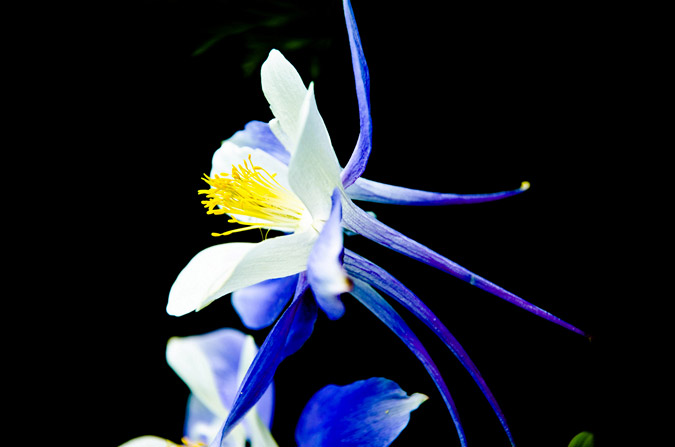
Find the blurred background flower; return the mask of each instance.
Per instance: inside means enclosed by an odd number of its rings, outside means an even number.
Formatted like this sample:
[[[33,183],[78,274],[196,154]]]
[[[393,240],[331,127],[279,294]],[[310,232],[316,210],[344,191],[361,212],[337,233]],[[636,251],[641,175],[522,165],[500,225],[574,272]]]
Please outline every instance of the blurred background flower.
[[[222,1],[227,12],[223,17],[211,17],[215,22],[207,28],[209,36],[207,40],[196,48],[193,54],[200,55],[208,51],[221,51],[225,48],[237,47],[239,51],[246,50],[240,63],[244,76],[257,75],[260,67],[273,47],[285,54],[301,52],[311,55],[310,73],[313,79],[319,78],[320,60],[338,36],[330,34],[330,28],[325,26],[326,22],[330,22],[332,9],[319,2],[303,2],[278,0],[262,2]]]

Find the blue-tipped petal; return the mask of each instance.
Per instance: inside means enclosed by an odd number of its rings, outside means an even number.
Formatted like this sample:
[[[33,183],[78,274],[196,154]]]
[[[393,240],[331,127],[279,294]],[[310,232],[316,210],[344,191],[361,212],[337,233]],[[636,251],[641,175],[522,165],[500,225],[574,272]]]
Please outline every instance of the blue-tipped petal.
[[[290,159],[290,154],[287,150],[272,132],[268,123],[254,120],[246,124],[244,129],[237,132],[227,140],[241,147],[248,147],[256,149],[260,149],[268,153],[288,166]]]
[[[466,443],[465,435],[453,400],[447,387],[437,367],[420,341],[396,311],[368,284],[353,277],[354,288],[351,294],[365,306],[400,338],[424,366],[439,390],[454,422],[461,445],[465,447]]]
[[[409,396],[393,381],[382,378],[371,378],[343,386],[330,385],[323,388],[312,397],[302,412],[295,434],[298,447],[388,447],[408,424],[411,412],[427,399],[425,395],[417,393]]]
[[[347,229],[357,233],[388,248],[450,274],[538,316],[572,331],[585,336],[586,334],[581,330],[546,311],[528,302],[514,294],[477,275],[472,272],[391,228],[374,218],[351,202],[345,202],[349,206],[344,207],[343,221]]]
[[[349,0],[343,0],[343,6],[349,38],[359,112],[360,126],[360,133],[354,150],[341,176],[342,183],[345,188],[351,185],[365,170],[372,146],[372,125],[370,101],[370,82],[369,73],[357,26],[351,5]]]
[[[260,348],[245,376],[229,415],[211,446],[219,446],[218,441],[224,439],[227,435],[262,396],[272,380],[278,366],[285,357],[295,352],[310,335],[314,324],[316,313],[316,306],[312,297],[304,293],[297,293],[295,298],[273,327]],[[304,282],[301,274],[299,286]],[[314,319],[307,317],[314,313]],[[313,305],[314,311],[310,310]]]
[[[512,445],[515,444],[503,413],[496,400],[473,362],[460,344],[447,328],[423,302],[406,287],[385,270],[353,252],[345,249],[344,265],[351,276],[367,282],[392,297],[432,329],[458,359],[477,384],[492,407]]]
[[[245,326],[250,329],[260,329],[268,326],[275,322],[291,298],[295,289],[298,279],[298,274],[280,278],[270,279],[257,284],[234,291],[231,296],[232,304]]]
[[[459,194],[441,193],[412,189],[377,182],[361,178],[345,190],[350,199],[371,202],[389,204],[419,206],[433,206],[467,204],[486,202],[498,200],[519,194],[529,189],[529,183],[524,181],[518,189],[493,193],[481,194]]]
[[[341,223],[341,192],[336,188],[332,195],[332,206],[330,215],[313,247],[308,259],[307,272],[307,277],[312,290],[317,300],[318,304],[330,319],[338,319],[344,314],[345,308],[340,298],[341,294],[351,291],[352,285],[347,274],[342,265],[342,259],[344,250],[343,243],[343,233]]]

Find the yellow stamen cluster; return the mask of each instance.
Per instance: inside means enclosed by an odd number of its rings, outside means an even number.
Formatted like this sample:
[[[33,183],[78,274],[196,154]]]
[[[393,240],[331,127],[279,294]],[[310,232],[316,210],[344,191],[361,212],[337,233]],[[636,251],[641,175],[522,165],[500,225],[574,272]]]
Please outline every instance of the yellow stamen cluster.
[[[231,214],[228,222],[243,225],[243,227],[221,233],[212,233],[213,236],[223,236],[242,231],[258,228],[271,228],[291,231],[297,228],[305,208],[299,199],[275,180],[276,174],[271,174],[261,167],[254,165],[250,155],[238,166],[233,165],[230,174],[223,173],[212,178],[204,174],[203,180],[212,188],[197,191],[208,199],[201,202],[207,210],[207,214]],[[252,217],[254,222],[243,222],[232,215]]]

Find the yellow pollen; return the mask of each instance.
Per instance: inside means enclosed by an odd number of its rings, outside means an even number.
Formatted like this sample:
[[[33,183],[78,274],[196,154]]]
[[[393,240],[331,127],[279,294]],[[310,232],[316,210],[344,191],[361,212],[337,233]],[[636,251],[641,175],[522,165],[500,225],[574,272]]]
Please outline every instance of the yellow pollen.
[[[254,165],[250,155],[241,164],[232,166],[231,174],[223,173],[212,178],[204,174],[203,180],[212,188],[198,191],[199,194],[204,194],[207,199],[201,202],[207,210],[207,214],[230,214],[228,222],[243,225],[242,227],[222,233],[212,233],[213,236],[223,236],[242,231],[253,229],[273,228],[292,231],[298,227],[305,207],[299,199],[275,180],[276,174],[271,174],[262,167]],[[254,222],[245,222],[232,215],[251,217]]]
[[[194,442],[188,439],[187,437],[183,437],[181,440],[183,446],[186,447],[206,447],[206,444],[202,442]],[[177,446],[180,447],[182,446]]]

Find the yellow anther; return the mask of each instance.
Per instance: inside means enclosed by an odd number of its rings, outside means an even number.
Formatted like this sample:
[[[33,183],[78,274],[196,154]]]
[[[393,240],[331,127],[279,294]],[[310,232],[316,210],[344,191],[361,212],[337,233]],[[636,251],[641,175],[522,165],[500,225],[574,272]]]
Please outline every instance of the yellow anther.
[[[212,233],[213,236],[223,236],[242,231],[258,228],[272,228],[292,231],[297,228],[306,209],[302,203],[296,196],[281,185],[275,178],[276,174],[271,174],[262,167],[254,165],[250,155],[241,164],[232,166],[231,174],[223,173],[212,178],[204,174],[203,180],[212,188],[197,191],[208,199],[201,202],[207,210],[207,214],[229,214],[230,218],[227,222],[239,224],[243,226],[223,233]],[[243,221],[241,217],[251,218],[251,221]]]
[[[204,447],[208,444],[206,444],[202,442],[196,442],[192,441],[186,437],[182,437],[181,441],[184,447]]]

